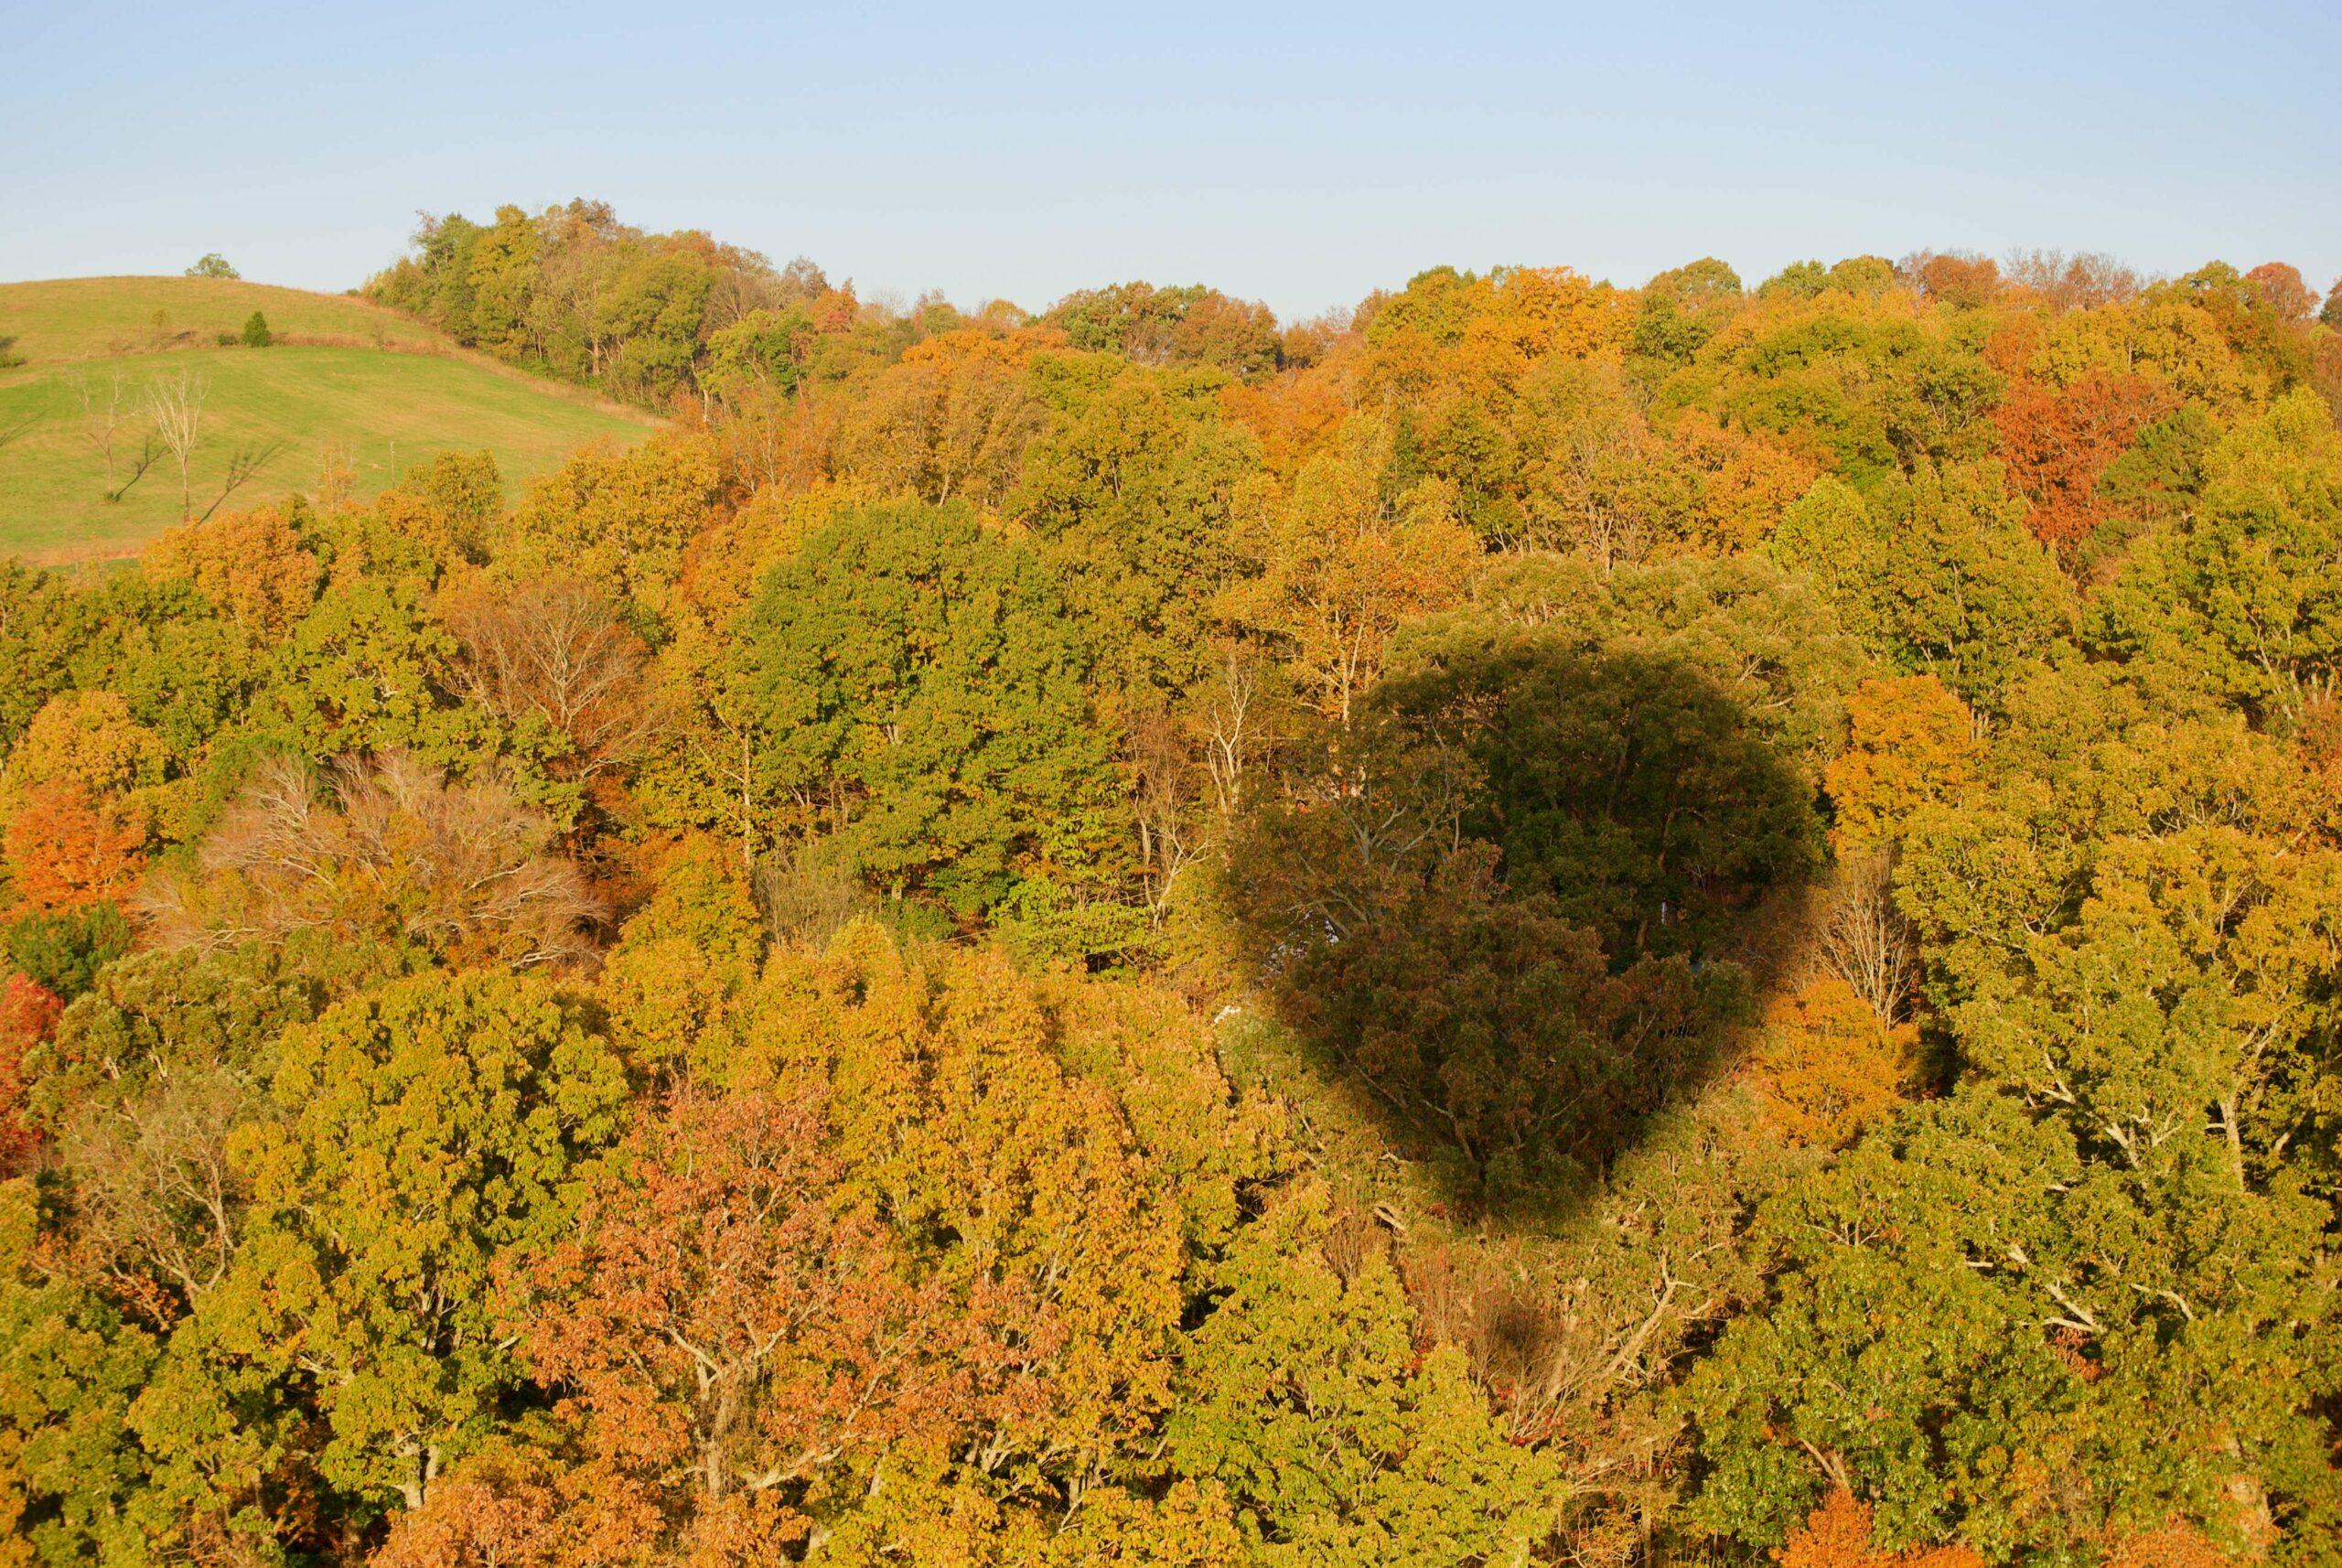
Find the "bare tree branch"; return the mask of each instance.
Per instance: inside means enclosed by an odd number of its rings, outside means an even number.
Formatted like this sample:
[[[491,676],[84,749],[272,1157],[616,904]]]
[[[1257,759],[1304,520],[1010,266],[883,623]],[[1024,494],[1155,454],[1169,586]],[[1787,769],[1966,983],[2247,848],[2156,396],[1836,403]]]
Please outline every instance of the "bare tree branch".
[[[654,722],[645,690],[645,649],[605,597],[589,584],[571,578],[548,578],[495,596],[470,596],[447,605],[444,618],[463,646],[465,680],[471,698],[510,723],[533,715],[570,741],[571,753],[554,765],[564,777],[580,782],[632,759],[651,735]]]
[[[157,378],[149,387],[146,403],[159,438],[177,462],[182,481],[182,518],[192,510],[188,468],[191,456],[199,442],[203,406],[207,387],[203,377],[190,371],[183,370],[176,384]]]
[[[1818,931],[1820,955],[1824,970],[1845,983],[1871,1007],[1882,1028],[1894,1027],[1907,1004],[1916,978],[1916,951],[1909,925],[1893,898],[1891,861],[1883,850],[1845,864],[1824,897]]]
[[[121,423],[124,381],[118,366],[111,373],[108,393],[102,413],[91,392],[85,370],[78,378],[78,389],[83,412],[83,431],[86,441],[101,455],[106,467],[106,490],[109,500],[117,499],[115,444]]]
[[[489,778],[447,785],[435,768],[393,751],[374,759],[343,758],[333,769],[326,800],[305,761],[279,757],[265,763],[200,846],[193,870],[159,875],[144,891],[144,912],[162,946],[220,948],[254,938],[279,940],[295,930],[324,929],[355,940],[394,935],[463,961],[522,968],[584,961],[592,955],[590,928],[603,914],[573,863],[545,852],[553,833],[544,817],[518,802],[503,781]]]

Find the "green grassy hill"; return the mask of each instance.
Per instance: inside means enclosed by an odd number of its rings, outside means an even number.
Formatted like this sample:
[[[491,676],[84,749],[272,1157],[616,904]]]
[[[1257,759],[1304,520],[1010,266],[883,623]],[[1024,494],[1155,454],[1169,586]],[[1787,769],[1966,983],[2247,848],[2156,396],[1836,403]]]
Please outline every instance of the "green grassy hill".
[[[128,555],[182,515],[177,462],[163,456],[116,501],[108,500],[107,466],[93,435],[119,385],[114,482],[119,487],[156,427],[146,407],[152,389],[197,377],[204,391],[199,441],[188,466],[188,503],[198,515],[216,500],[238,456],[261,456],[261,465],[227,504],[237,509],[317,489],[329,458],[355,469],[354,492],[364,498],[391,485],[399,473],[445,450],[491,450],[510,485],[549,468],[571,449],[602,435],[630,443],[656,428],[653,420],[458,350],[435,331],[358,299],[221,279],[99,278],[0,285],[0,335],[13,335],[27,365],[0,371],[0,554],[48,563]],[[217,345],[258,308],[281,340],[265,350]]]

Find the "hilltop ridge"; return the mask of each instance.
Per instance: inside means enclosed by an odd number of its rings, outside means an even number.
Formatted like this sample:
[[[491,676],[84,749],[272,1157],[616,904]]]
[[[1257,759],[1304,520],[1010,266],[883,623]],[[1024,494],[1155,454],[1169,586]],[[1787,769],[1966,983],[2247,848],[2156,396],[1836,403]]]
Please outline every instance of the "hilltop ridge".
[[[601,436],[630,444],[658,426],[654,417],[471,353],[435,328],[361,299],[233,279],[120,276],[0,284],[0,335],[13,336],[21,365],[0,371],[0,553],[46,563],[125,557],[182,514],[182,490],[175,461],[167,453],[138,472],[154,429],[148,401],[156,391],[199,381],[204,411],[185,487],[186,508],[199,515],[227,492],[236,466],[257,464],[231,495],[242,507],[318,489],[329,466],[347,473],[350,493],[363,499],[390,486],[401,471],[447,450],[490,450],[510,487],[548,468],[573,448]],[[236,336],[257,310],[275,340],[268,349],[244,348]],[[109,404],[114,427],[111,464],[103,442]]]

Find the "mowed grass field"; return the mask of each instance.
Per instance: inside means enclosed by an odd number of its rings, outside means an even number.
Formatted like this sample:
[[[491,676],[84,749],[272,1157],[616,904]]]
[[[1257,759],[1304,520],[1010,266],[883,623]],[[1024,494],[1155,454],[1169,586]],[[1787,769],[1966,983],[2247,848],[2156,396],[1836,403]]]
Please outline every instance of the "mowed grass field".
[[[177,463],[164,454],[115,501],[109,501],[106,462],[91,435],[120,382],[114,485],[127,478],[156,427],[147,404],[151,390],[199,378],[204,393],[199,441],[188,466],[188,506],[198,516],[215,502],[239,456],[264,459],[226,506],[242,509],[318,489],[328,460],[354,470],[353,492],[367,498],[444,450],[490,450],[510,488],[553,466],[573,449],[602,436],[630,444],[656,429],[656,421],[456,349],[435,331],[356,299],[233,281],[167,278],[102,278],[0,285],[0,330],[30,362],[0,371],[0,554],[47,564],[128,556],[183,515]],[[285,340],[263,349],[217,347],[218,333],[238,330],[255,308]]]
[[[355,297],[225,279],[120,276],[0,284],[0,332],[17,336],[16,352],[37,362],[179,346],[211,347],[220,332],[238,332],[252,311],[261,310],[280,338],[329,339],[341,346],[439,349],[448,346],[443,334]]]

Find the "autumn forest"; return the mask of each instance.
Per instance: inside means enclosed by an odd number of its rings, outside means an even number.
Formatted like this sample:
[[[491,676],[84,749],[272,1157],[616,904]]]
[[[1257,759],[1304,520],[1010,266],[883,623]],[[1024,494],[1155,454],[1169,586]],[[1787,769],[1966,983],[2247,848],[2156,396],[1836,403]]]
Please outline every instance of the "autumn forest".
[[[697,232],[650,233],[585,202],[430,219],[360,293],[495,369],[632,412],[533,478],[468,449],[417,459],[368,497],[335,481],[201,509],[119,564],[0,571],[0,1568],[638,1568],[757,1564],[1413,1568],[2308,1568],[2342,1563],[2342,299],[2260,256],[2152,279],[2100,254],[1852,256],[1748,279],[1707,258],[1625,287],[1561,266],[1430,270],[1338,313],[1295,322],[1207,286],[1101,285],[1039,309],[885,300]]]

